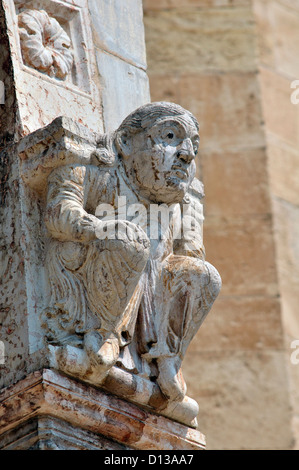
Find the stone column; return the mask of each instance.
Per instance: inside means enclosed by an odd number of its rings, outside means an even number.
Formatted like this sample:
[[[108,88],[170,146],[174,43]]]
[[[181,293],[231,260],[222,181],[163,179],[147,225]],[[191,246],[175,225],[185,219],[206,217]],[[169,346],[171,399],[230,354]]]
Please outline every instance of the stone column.
[[[117,303],[112,305],[105,316],[96,299],[93,313],[90,286],[95,271],[90,264],[105,251],[97,239],[78,238],[77,222],[82,222],[82,230],[90,224],[92,236],[98,220],[95,207],[91,210],[85,191],[89,183],[95,197],[104,189],[103,164],[112,169],[115,158],[126,158],[128,145],[122,126],[114,132],[128,114],[150,100],[146,69],[141,0],[133,0],[128,8],[116,1],[69,0],[2,0],[0,6],[1,41],[3,53],[0,58],[0,79],[4,85],[5,100],[0,108],[1,118],[1,210],[0,361],[0,449],[15,449],[197,450],[205,448],[205,438],[197,429],[198,404],[187,396],[180,368],[182,357],[196,325],[203,320],[219,291],[220,279],[213,267],[204,261],[200,244],[198,258],[188,258],[190,273],[189,285],[196,284],[199,289],[182,293],[191,303],[182,306],[184,317],[181,326],[169,307],[166,320],[170,322],[171,337],[146,343],[149,350],[142,356],[137,354],[138,334],[133,331],[136,323],[136,308],[148,314],[138,303],[146,290],[143,283],[143,269],[149,255],[149,239],[140,240],[141,228],[134,240],[129,239],[118,260],[109,258],[105,266],[113,266],[121,293],[104,284],[108,274],[101,274],[103,256],[98,265],[99,296],[112,296],[125,304],[123,324],[111,326]],[[195,118],[180,107],[176,107],[185,135],[179,145],[184,168],[175,170],[184,181],[197,147],[197,123]],[[179,263],[184,264],[184,276],[188,271],[184,246],[163,274],[169,285],[180,274]],[[82,202],[64,219],[62,233],[58,227],[62,204],[55,205],[55,176],[59,179],[58,193],[66,196],[66,210],[77,200]],[[196,215],[201,220],[201,185],[195,178],[186,194],[178,183],[178,191],[196,206]],[[52,270],[50,251],[55,257],[62,248],[64,261]],[[122,281],[118,265],[128,253],[129,258]],[[57,299],[62,288],[71,286],[76,294]],[[114,170],[118,184],[129,184],[120,170]],[[157,316],[159,339],[168,325]],[[67,326],[66,314],[75,316],[75,310],[80,313],[73,325]],[[80,263],[70,267],[65,250],[72,246],[71,263]],[[167,105],[158,112],[172,117],[172,109]],[[197,311],[192,306],[200,292],[203,296]],[[139,273],[142,278],[133,293],[131,285]],[[88,250],[88,257],[83,263],[90,271],[79,265]],[[75,239],[68,237],[69,231],[75,226]],[[118,347],[124,353],[121,358],[114,354]],[[167,306],[164,293],[156,295]],[[64,277],[62,281],[52,281],[56,275]],[[68,312],[65,304],[69,301],[73,303]],[[133,185],[126,193],[134,196]],[[137,324],[147,333],[147,326]],[[85,169],[89,176],[81,178]],[[73,215],[75,223],[68,225]]]

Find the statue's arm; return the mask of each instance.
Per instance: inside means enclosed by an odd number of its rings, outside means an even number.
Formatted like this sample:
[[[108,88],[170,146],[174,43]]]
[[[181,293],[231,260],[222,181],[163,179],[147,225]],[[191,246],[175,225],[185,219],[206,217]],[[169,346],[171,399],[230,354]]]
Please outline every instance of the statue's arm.
[[[61,167],[53,171],[49,177],[46,207],[45,223],[48,230],[52,237],[62,241],[74,241],[86,243],[96,239],[95,231],[99,223],[98,219],[84,210],[84,204],[86,193],[89,189],[91,177],[87,178],[87,167],[80,165],[71,165],[69,166]]]

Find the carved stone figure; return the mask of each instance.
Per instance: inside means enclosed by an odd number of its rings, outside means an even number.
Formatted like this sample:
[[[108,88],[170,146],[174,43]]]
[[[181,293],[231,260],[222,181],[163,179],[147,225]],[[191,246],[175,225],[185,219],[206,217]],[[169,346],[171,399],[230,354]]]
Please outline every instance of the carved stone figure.
[[[206,262],[202,237],[202,185],[195,177],[195,158],[199,146],[198,123],[192,114],[177,105],[163,102],[145,105],[128,116],[114,133],[101,137],[95,163],[87,165],[76,163],[55,168],[48,177],[48,183],[45,224],[51,237],[46,260],[51,296],[44,318],[48,342],[59,347],[58,366],[63,369],[68,362],[69,345],[83,350],[89,360],[79,366],[76,358],[66,371],[89,377],[91,373],[96,374],[93,382],[102,383],[113,365],[156,382],[165,396],[171,400],[182,400],[187,392],[181,372],[181,363],[188,346],[207,314],[219,292],[221,282],[217,270]],[[162,210],[171,207],[167,221],[159,221],[153,237],[153,208]],[[106,214],[112,207],[113,217]],[[135,208],[143,208],[137,216]]]
[[[202,235],[203,215],[201,200],[203,196],[203,185],[195,176],[195,159],[199,145],[199,124],[192,114],[176,104],[164,102],[143,105],[126,118],[116,131],[101,135],[92,134],[88,129],[67,118],[57,118],[51,124],[23,138],[19,144],[22,179],[34,191],[40,201],[37,217],[43,217],[40,225],[45,230],[44,251],[39,256],[41,277],[45,278],[43,299],[38,307],[48,366],[154,410],[179,422],[196,427],[197,403],[186,395],[186,387],[181,371],[181,365],[187,348],[209,311],[220,290],[221,280],[217,270],[206,261]]]
[[[45,10],[25,9],[18,16],[18,20],[21,48],[23,59],[25,64],[38,70],[52,77],[64,80],[72,68],[73,60],[73,54],[71,50],[71,40],[67,34],[55,18],[50,17]]]

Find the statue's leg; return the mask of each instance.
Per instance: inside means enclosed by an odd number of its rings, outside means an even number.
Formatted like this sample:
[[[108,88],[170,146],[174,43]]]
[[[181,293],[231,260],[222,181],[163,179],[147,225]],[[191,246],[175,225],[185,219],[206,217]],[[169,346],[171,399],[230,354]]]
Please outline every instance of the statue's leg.
[[[92,243],[87,261],[81,275],[85,282],[88,301],[90,308],[100,320],[100,328],[86,332],[84,338],[84,347],[88,354],[92,363],[108,369],[115,363],[119,355],[120,346],[128,344],[132,338],[137,314],[137,309],[134,300],[140,288],[140,279],[146,265],[149,255],[148,246],[135,240],[114,240],[100,240]]]
[[[164,394],[173,400],[182,399],[187,391],[181,372],[181,364],[187,348],[195,334],[198,330],[212,306],[220,290],[221,280],[217,271],[212,265],[197,258],[171,255],[167,260],[162,270],[160,286],[163,286],[157,293],[156,303],[160,305],[159,313],[156,317],[155,322],[158,334],[158,340],[155,348],[160,352],[157,361],[159,375],[157,380]]]
[[[120,348],[129,343],[133,334],[138,308],[138,300],[141,295],[142,287],[141,278],[149,256],[149,241],[139,241],[135,238],[131,240],[97,240],[87,245],[71,243],[54,245],[51,267],[52,275],[61,273],[60,277],[56,277],[53,286],[57,299],[63,298],[64,321],[68,310],[67,327],[69,331],[79,325],[83,341],[82,347],[78,348],[66,341],[52,348],[55,366],[66,372],[77,376],[91,378],[95,383],[100,383],[104,380],[110,369],[118,359]],[[65,288],[57,293],[55,287],[61,284]],[[80,314],[85,318],[79,323]]]

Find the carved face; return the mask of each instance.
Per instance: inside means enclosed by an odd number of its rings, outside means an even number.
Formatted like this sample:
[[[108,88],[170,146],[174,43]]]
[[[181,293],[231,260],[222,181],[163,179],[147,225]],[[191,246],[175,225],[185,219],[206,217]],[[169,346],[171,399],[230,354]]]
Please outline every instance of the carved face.
[[[187,113],[180,116],[159,118],[148,128],[130,136],[122,135],[122,145],[125,170],[133,185],[137,186],[140,194],[155,202],[174,203],[182,200],[195,175],[195,157],[197,153],[199,144],[199,137],[197,129],[191,117]]]

